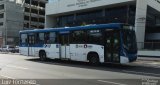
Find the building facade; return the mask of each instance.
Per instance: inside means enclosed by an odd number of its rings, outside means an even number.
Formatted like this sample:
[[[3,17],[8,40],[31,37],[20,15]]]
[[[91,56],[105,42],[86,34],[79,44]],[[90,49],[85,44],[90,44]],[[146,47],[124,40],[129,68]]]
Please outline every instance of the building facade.
[[[45,4],[49,1],[47,0],[21,0],[24,2],[22,2],[24,9],[24,27],[22,28],[27,29],[42,29],[44,28],[45,20]],[[20,0],[19,1],[18,3],[22,3],[21,2]]]
[[[45,18],[45,4],[49,1],[47,0],[0,0],[0,46],[5,45],[18,45],[19,41],[19,32],[20,30],[37,29],[42,29],[44,28]]]
[[[19,32],[23,27],[23,7],[22,9],[21,5],[16,4],[13,0],[1,0],[0,3],[0,46],[8,44],[13,44],[11,45],[18,44],[19,38],[18,39],[19,33]]]
[[[125,23],[133,25],[135,27],[137,39],[137,42],[142,42],[153,41],[158,42],[160,41],[160,37],[157,35],[160,35],[160,30],[158,29],[160,26],[160,1],[158,0],[54,0],[54,1],[47,4],[46,5],[46,16],[45,22],[46,20],[45,27],[48,28],[58,27],[71,26],[77,26],[85,24],[94,24],[113,23]],[[138,44],[139,49],[144,47],[144,45]]]

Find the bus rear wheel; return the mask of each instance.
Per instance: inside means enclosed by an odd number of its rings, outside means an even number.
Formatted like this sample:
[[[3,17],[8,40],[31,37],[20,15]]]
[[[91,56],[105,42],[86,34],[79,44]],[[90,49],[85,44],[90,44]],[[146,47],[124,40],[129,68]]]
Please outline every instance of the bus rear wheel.
[[[47,54],[43,51],[41,51],[39,55],[41,61],[46,61],[47,60],[46,55]]]
[[[99,62],[99,58],[97,54],[90,54],[89,57],[89,63],[92,65],[97,65],[101,62]]]

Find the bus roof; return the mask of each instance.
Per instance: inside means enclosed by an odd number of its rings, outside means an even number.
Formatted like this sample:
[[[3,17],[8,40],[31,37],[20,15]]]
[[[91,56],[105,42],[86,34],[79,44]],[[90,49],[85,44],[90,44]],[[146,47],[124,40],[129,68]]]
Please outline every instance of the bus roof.
[[[70,31],[79,30],[83,30],[87,29],[85,30],[90,29],[119,29],[122,27],[120,26],[124,24],[121,23],[112,23],[108,24],[97,24],[82,26],[70,27],[56,28],[51,28],[41,29],[27,30],[20,31],[20,33],[29,33],[44,32],[55,32],[53,31],[61,32]]]

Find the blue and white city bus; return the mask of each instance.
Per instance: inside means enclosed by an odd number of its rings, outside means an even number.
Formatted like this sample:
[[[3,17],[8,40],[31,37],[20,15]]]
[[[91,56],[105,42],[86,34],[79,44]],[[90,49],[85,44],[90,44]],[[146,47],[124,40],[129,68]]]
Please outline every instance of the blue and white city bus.
[[[41,29],[29,30],[20,31],[20,54],[28,56],[33,56],[41,58],[39,59],[44,61],[47,59],[61,59],[77,61],[89,62],[93,64],[102,63],[117,63],[122,64],[132,62],[136,60],[137,58],[137,48],[135,32],[132,26],[124,24],[118,23],[113,23],[109,24],[105,24],[91,25],[72,27],[56,28]]]

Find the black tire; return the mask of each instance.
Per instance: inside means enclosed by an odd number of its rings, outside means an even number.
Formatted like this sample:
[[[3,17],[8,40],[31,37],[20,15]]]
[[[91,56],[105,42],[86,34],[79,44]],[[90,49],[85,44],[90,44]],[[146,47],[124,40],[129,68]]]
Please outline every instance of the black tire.
[[[47,60],[46,53],[43,51],[41,51],[39,55],[41,61],[46,61]]]
[[[89,63],[92,65],[98,65],[100,63],[99,58],[97,54],[89,54]]]

